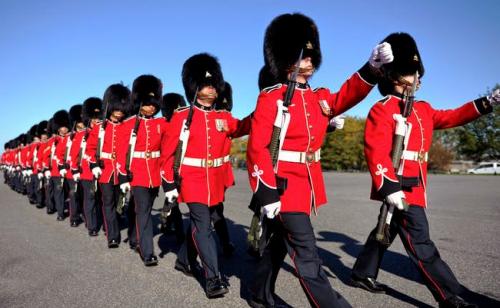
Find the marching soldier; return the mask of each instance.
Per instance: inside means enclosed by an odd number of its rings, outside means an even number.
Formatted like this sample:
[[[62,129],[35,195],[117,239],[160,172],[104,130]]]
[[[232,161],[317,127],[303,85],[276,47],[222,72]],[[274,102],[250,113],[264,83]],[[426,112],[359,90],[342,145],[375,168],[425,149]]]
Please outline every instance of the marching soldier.
[[[125,195],[129,190],[133,196],[133,203],[128,206],[133,206],[135,215],[129,217],[135,218],[128,223],[135,227],[135,234],[129,234],[129,242],[138,244],[140,254],[145,266],[152,266],[157,265],[158,261],[154,253],[153,236],[153,226],[151,212],[154,201],[158,194],[161,183],[160,171],[161,163],[160,157],[161,153],[160,148],[166,137],[166,123],[164,119],[154,117],[160,110],[162,98],[162,85],[159,79],[151,75],[141,75],[134,80],[131,99],[135,115],[125,120],[119,129],[118,135],[119,139],[117,161],[117,170],[119,174],[120,188]]]
[[[83,102],[82,109],[82,118],[81,123],[77,124],[76,128],[76,132],[74,136],[70,153],[71,160],[70,164],[75,185],[79,183],[83,194],[83,211],[86,227],[90,236],[98,236],[98,231],[97,213],[99,198],[95,195],[99,192],[93,182],[94,177],[90,168],[89,157],[85,154],[90,131],[99,123],[102,112],[102,102],[100,98],[94,97],[90,97]]]
[[[19,137],[19,152],[18,157],[20,169],[19,174],[19,192],[24,195],[28,194],[27,193],[27,182],[26,184],[27,172],[26,167],[27,159],[29,152],[29,146],[28,135],[24,133]]]
[[[350,306],[343,297],[333,290],[321,265],[316,246],[314,233],[309,215],[327,202],[320,162],[320,149],[330,119],[344,112],[358,103],[370,92],[377,80],[377,67],[392,60],[391,46],[379,45],[375,47],[369,61],[346,81],[336,94],[325,88],[311,90],[308,81],[321,64],[321,54],[318,29],[310,18],[298,13],[277,16],[267,28],[264,43],[265,60],[273,79],[287,84],[280,83],[261,91],[252,120],[247,152],[249,178],[254,194],[254,210],[260,212],[262,206],[263,223],[267,231],[266,244],[256,270],[252,290],[253,296],[249,303],[253,307],[273,306],[275,302],[273,295],[277,276],[286,253],[290,255],[301,285],[311,305],[315,307],[339,307]],[[272,158],[269,150],[274,124],[282,127],[279,141],[273,138],[277,149],[277,156]],[[285,97],[288,92],[290,101]],[[287,107],[287,112],[280,112]]]
[[[45,180],[45,187],[46,185],[45,194],[45,202],[47,209],[47,214],[51,215],[56,212],[55,208],[54,195],[54,187],[52,184],[51,175],[51,171],[53,158],[52,158],[55,152],[56,143],[59,138],[58,138],[54,130],[53,117],[47,123],[47,134],[48,138],[44,148],[42,152],[42,168]]]
[[[166,232],[170,231],[172,226],[175,228],[175,233],[178,244],[182,244],[185,238],[184,228],[183,223],[182,214],[178,205],[172,208],[172,209],[166,220],[167,221],[162,221],[162,232]],[[185,100],[183,96],[177,93],[168,93],[163,96],[161,109],[162,115],[169,124],[174,112],[178,108],[187,106]]]
[[[398,209],[393,215],[389,229],[389,242],[386,246],[376,240],[376,230],[372,231],[352,270],[352,284],[375,293],[383,293],[387,288],[376,281],[383,255],[394,238],[399,235],[411,260],[417,268],[425,284],[441,307],[475,307],[459,297],[462,288],[448,265],[442,260],[436,247],[430,238],[428,223],[425,212],[427,205],[427,170],[428,152],[431,146],[433,130],[449,128],[466,124],[492,111],[492,107],[500,103],[500,90],[495,90],[491,96],[483,97],[467,103],[456,109],[444,110],[436,110],[428,102],[419,100],[415,101],[409,115],[402,126],[398,124],[413,83],[420,86],[420,79],[424,74],[424,69],[416,43],[410,35],[405,33],[393,33],[382,41],[391,44],[395,57],[394,63],[384,64],[385,76],[378,86],[381,94],[386,96],[372,107],[367,118],[365,133],[365,155],[372,178],[372,190],[371,199],[382,200]],[[395,134],[405,136],[405,146],[400,161],[400,169],[394,170],[391,158],[392,144]],[[404,201],[410,205],[408,211],[402,211]],[[404,127],[401,135],[399,131],[399,127]]]
[[[27,175],[29,178],[28,197],[30,204],[36,204],[36,191],[38,186],[38,182],[37,171],[35,167],[37,155],[38,148],[40,143],[40,140],[37,134],[38,127],[37,123],[30,128],[29,134],[29,138],[31,142],[29,146],[29,152],[27,158]]]
[[[118,128],[122,121],[129,115],[131,110],[130,97],[130,90],[121,84],[115,84],[108,87],[105,92],[103,97],[104,115],[107,117],[101,123],[94,126],[91,131],[87,143],[86,154],[90,163],[90,167],[95,181],[99,181],[102,197],[104,222],[108,244],[108,248],[118,248],[121,240],[118,217],[116,210],[117,203],[119,199],[120,190],[118,178],[117,165]]]
[[[228,292],[227,286],[220,278],[216,246],[212,233],[211,216],[217,205],[223,201],[225,189],[224,148],[226,140],[230,137],[237,137],[247,134],[249,130],[249,119],[240,121],[236,119],[227,111],[217,111],[213,109],[215,101],[224,89],[224,79],[217,59],[206,53],[191,56],[183,65],[182,78],[187,99],[193,103],[190,108],[180,108],[175,111],[170,123],[164,152],[166,156],[166,161],[162,169],[163,187],[167,199],[172,203],[176,197],[179,202],[184,202],[188,205],[190,216],[190,228],[188,232],[188,240],[183,243],[180,250],[176,261],[175,268],[188,275],[193,275],[197,262],[192,259],[193,255],[199,254],[205,273],[206,281],[205,291],[208,298],[220,296]],[[173,156],[181,139],[182,141],[182,155],[178,157]],[[178,162],[180,166],[176,166],[174,159]]]
[[[75,141],[75,136],[77,133],[85,130],[82,119],[82,104],[72,106],[69,110],[70,123],[71,131],[68,135],[63,156],[63,163],[60,167],[60,174],[65,173],[65,179],[68,184],[69,207],[70,225],[72,227],[77,227],[81,222],[81,215],[80,217],[82,198],[81,189],[79,189],[79,182],[74,179],[71,166],[73,156],[70,154],[74,154],[77,148]],[[73,146],[74,142],[76,146]]]
[[[71,128],[69,113],[63,109],[54,114],[53,119],[53,129],[57,134],[55,145],[54,155],[52,156],[51,177],[51,183],[53,187],[54,195],[54,201],[58,216],[57,217],[57,221],[63,221],[65,218],[65,202],[67,194],[65,188],[65,177],[68,171],[65,167],[65,161],[64,159],[66,151],[66,145],[69,138],[70,126]]]
[[[46,185],[46,180],[43,173],[43,165],[44,153],[47,143],[48,135],[47,131],[48,121],[44,120],[38,124],[37,132],[37,136],[40,140],[40,142],[35,155],[33,167],[33,174],[37,176],[35,191],[36,198],[37,208],[43,208],[45,205],[45,195],[47,192],[45,191]]]

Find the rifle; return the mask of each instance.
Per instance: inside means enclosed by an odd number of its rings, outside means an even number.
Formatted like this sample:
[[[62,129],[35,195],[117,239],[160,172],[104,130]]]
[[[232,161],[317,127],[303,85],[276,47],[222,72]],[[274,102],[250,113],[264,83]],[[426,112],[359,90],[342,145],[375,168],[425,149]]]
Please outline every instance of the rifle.
[[[407,123],[406,122],[411,113],[415,96],[414,97],[418,81],[418,70],[414,75],[414,80],[411,89],[403,96],[404,106],[402,114],[398,115],[394,115],[394,120],[397,121],[395,134],[393,140],[391,157],[393,166],[397,173],[402,176],[401,159],[404,148],[405,141],[409,136],[411,128],[411,124]],[[388,203],[384,199],[376,229],[376,234],[375,236],[377,241],[386,246],[390,246],[390,239],[389,230],[395,206],[386,204]],[[403,199],[404,211],[408,210],[408,205]]]
[[[96,162],[101,169],[105,168],[104,167],[104,163],[101,159],[102,148],[104,143],[104,139],[105,131],[107,124],[107,112],[109,104],[109,102],[106,102],[106,106],[103,115],[102,114],[101,124],[99,128],[98,137],[98,142],[96,152]],[[92,190],[94,194],[97,190],[97,183],[98,179],[93,180],[93,185]]]
[[[173,166],[174,182],[175,188],[180,191],[182,179],[180,175],[181,164],[185,154],[187,148],[190,131],[190,125],[191,125],[194,112],[194,105],[197,100],[198,92],[198,88],[196,88],[195,95],[193,100],[190,106],[189,112],[187,118],[183,122],[179,136],[179,140],[176,147],[174,155],[174,162]],[[166,197],[161,213],[161,217],[162,223],[166,224],[167,218],[171,212],[174,207],[178,206],[177,198],[174,198],[171,203]]]
[[[132,175],[130,171],[130,167],[132,162],[137,137],[137,133],[139,128],[140,122],[140,111],[142,107],[142,100],[138,112],[135,119],[134,127],[131,134],[129,141],[129,146],[126,155],[125,169],[127,178],[129,182],[132,181]],[[117,213],[121,215],[126,202],[127,193],[120,191],[119,198],[117,203],[117,207],[116,209]]]
[[[269,149],[276,180],[276,185],[279,195],[283,194],[287,187],[287,179],[277,175],[278,161],[279,153],[283,144],[288,126],[290,121],[290,116],[288,109],[294,94],[297,82],[296,79],[300,70],[300,64],[303,54],[303,50],[301,50],[294,69],[287,83],[287,87],[283,101],[279,100],[277,113],[273,127]],[[262,255],[263,252],[273,234],[273,227],[274,223],[262,215],[261,210],[262,206],[254,193],[252,197],[249,207],[254,213],[251,224],[249,233],[247,239],[252,249]]]

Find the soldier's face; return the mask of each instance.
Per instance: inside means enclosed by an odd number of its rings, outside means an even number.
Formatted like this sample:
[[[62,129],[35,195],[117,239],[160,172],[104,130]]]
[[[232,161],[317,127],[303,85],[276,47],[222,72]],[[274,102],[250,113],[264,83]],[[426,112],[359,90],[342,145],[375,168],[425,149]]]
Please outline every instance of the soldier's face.
[[[154,115],[157,109],[156,108],[154,105],[143,105],[141,108],[141,114],[147,117],[150,117]]]
[[[300,83],[304,83],[313,75],[314,71],[314,66],[313,66],[311,57],[306,57],[301,60],[300,65],[300,69],[296,81]],[[290,77],[292,73],[290,73],[289,77]]]
[[[114,110],[111,114],[110,117],[111,121],[115,122],[119,122],[124,116],[124,114],[123,112],[118,110]]]
[[[100,119],[98,118],[92,118],[90,124],[91,127],[93,127],[93,126],[98,124],[100,121]]]
[[[45,134],[42,134],[41,136],[41,140],[42,142],[46,142],[48,138],[49,137]]]
[[[81,130],[85,129],[85,126],[83,122],[80,122],[76,124],[76,128],[77,130]]]
[[[206,86],[199,90],[197,99],[200,104],[207,105],[212,105],[217,97],[218,95],[217,90],[212,86]]]
[[[68,132],[68,128],[66,127],[60,127],[58,130],[58,134],[61,136],[65,136]]]

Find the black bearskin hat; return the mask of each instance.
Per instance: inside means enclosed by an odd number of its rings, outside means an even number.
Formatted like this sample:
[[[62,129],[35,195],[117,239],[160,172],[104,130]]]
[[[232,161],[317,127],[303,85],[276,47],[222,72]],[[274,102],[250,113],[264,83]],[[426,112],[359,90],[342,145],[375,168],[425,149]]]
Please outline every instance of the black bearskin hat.
[[[316,70],[320,67],[322,59],[320,47],[319,33],[317,27],[312,19],[300,13],[284,14],[277,17],[270,23],[266,30],[264,41],[264,54],[265,62],[269,67],[271,72],[279,82],[283,82],[287,80],[287,76],[292,66],[296,64],[301,51],[303,49],[303,58],[310,57],[313,65]]]
[[[37,132],[37,136],[40,137],[41,137],[42,134],[48,135],[48,131],[47,127],[48,125],[48,121],[44,120],[38,124]]]
[[[161,108],[162,114],[166,119],[169,122],[172,117],[174,110],[180,107],[182,107],[186,106],[185,98],[181,95],[176,93],[168,93],[163,96]]]
[[[83,103],[82,108],[82,121],[87,125],[89,125],[91,119],[97,118],[101,118],[103,113],[102,106],[102,101],[100,98],[96,97],[91,97],[86,99]]]
[[[24,145],[28,144],[27,143],[27,135],[23,133],[24,134],[20,134],[17,138],[17,146]]]
[[[107,110],[106,115],[108,119],[112,112],[116,110],[122,111],[125,115],[125,117],[129,116],[132,111],[130,99],[130,90],[122,84],[113,84],[107,88],[104,94],[103,99],[103,104],[104,110]]]
[[[74,128],[77,123],[81,123],[82,121],[82,106],[83,105],[79,104],[71,107],[69,110],[70,123],[71,125],[70,129]]]
[[[391,34],[382,41],[390,44],[393,52],[394,58],[393,62],[389,63],[383,65],[384,78],[379,82],[378,87],[381,94],[385,96],[393,92],[394,85],[394,81],[396,81],[403,76],[413,75],[417,70],[421,78],[424,74],[424,67],[415,41],[409,34],[401,32]]]
[[[226,110],[230,112],[232,110],[233,104],[232,93],[232,89],[231,85],[227,82],[225,82],[225,84],[223,92],[219,95],[215,105],[215,109],[218,110]]]
[[[189,102],[193,102],[197,89],[200,90],[205,86],[213,86],[219,95],[222,93],[224,86],[224,80],[220,65],[215,57],[206,53],[200,53],[191,57],[184,63],[182,71],[182,81],[186,97]]]
[[[154,105],[156,108],[156,115],[160,110],[162,98],[162,85],[161,80],[156,77],[152,75],[141,75],[134,80],[132,88],[132,102],[134,110],[134,113],[138,113],[139,109],[141,105]]]
[[[52,132],[56,134],[58,133],[59,128],[64,127],[68,128],[69,131],[71,129],[69,113],[65,110],[58,110],[53,116],[53,123]]]
[[[49,137],[52,135],[57,133],[53,128],[54,126],[53,121],[54,123],[53,118],[51,118],[48,120],[47,127],[47,133]]]
[[[37,137],[38,124],[34,124],[30,129],[27,134],[28,136],[28,141],[29,143],[32,142],[35,137]]]
[[[266,65],[261,68],[261,69],[259,73],[258,86],[260,91],[261,91],[266,88],[274,85],[280,82],[277,81],[277,80],[270,71],[270,67]]]

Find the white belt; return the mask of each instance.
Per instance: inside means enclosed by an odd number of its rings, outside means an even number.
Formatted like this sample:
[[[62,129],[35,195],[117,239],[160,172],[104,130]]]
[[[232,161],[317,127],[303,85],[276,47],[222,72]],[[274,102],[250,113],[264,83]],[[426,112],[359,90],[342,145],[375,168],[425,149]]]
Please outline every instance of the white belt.
[[[423,162],[427,162],[428,160],[428,152],[421,152],[404,150],[402,154],[402,159],[407,160],[418,161]]]
[[[321,155],[321,149],[316,150],[318,151],[312,152],[303,152],[293,151],[281,150],[279,153],[278,160],[282,161],[300,163],[306,163],[316,162],[320,161]]]
[[[213,168],[222,166],[224,163],[229,162],[230,157],[231,156],[227,155],[226,156],[218,158],[212,159],[202,159],[198,158],[184,157],[182,164],[185,165],[196,167],[206,167]]]
[[[160,151],[155,151],[149,152],[151,151],[142,152],[134,151],[133,156],[133,158],[143,158],[147,159],[152,158],[159,158],[160,156]]]
[[[110,153],[102,152],[100,156],[100,158],[109,159],[116,159],[116,154],[114,153]]]

